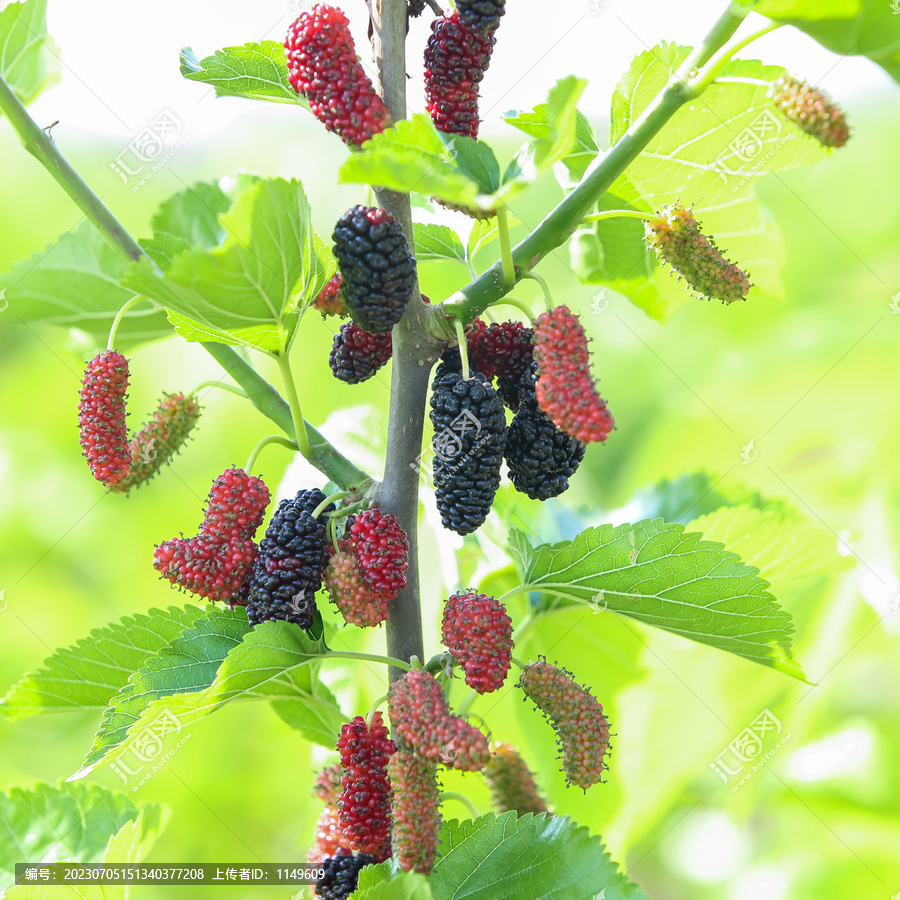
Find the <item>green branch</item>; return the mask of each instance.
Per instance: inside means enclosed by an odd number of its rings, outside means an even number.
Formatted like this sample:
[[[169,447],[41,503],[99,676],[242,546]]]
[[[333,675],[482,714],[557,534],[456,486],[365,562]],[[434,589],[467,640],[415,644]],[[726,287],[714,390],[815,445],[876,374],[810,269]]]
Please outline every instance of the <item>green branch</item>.
[[[147,257],[140,246],[62,155],[50,136],[35,123],[7,83],[0,76],[0,111],[6,116],[25,149],[45,167],[89,220],[124,257],[132,261]],[[292,437],[296,434],[290,407],[272,386],[267,382],[229,346],[217,343],[200,343],[244,389],[254,406]],[[342,455],[315,429],[306,422],[305,431],[308,437],[310,462],[341,487],[353,486],[367,488],[373,481]]]
[[[654,101],[581,181],[578,186],[549,213],[533,232],[512,249],[512,259],[520,277],[523,272],[532,269],[551,252],[569,239],[602,196],[684,104],[698,95],[692,88],[691,74],[705,66],[719,49],[731,38],[741,23],[747,11],[733,11],[730,7],[717,21],[703,41]],[[447,321],[447,317],[458,318],[467,324],[515,287],[505,279],[502,262],[498,261],[480,276],[433,310],[429,324],[435,336],[445,340],[454,331]]]

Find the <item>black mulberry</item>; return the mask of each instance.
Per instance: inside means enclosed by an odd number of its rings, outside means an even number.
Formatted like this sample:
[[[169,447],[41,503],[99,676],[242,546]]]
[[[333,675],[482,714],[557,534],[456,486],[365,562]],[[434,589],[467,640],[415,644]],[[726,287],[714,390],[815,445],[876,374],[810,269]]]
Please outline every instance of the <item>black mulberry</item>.
[[[329,900],[347,900],[356,889],[358,885],[359,873],[363,867],[377,862],[376,857],[370,854],[360,854],[355,856],[343,855],[325,859],[320,866],[324,871],[324,875],[316,882],[315,888],[316,896]]]
[[[499,26],[501,17],[505,14],[505,0],[458,0],[457,7],[460,20],[462,24],[482,34],[492,34]]]
[[[505,414],[502,402],[481,373],[473,372],[467,382],[460,375],[441,364],[437,370],[432,389],[430,418],[434,428],[433,449],[435,454],[433,468],[437,504],[445,527],[464,535],[474,531],[483,524],[489,512],[500,481],[500,470],[506,434]]]
[[[339,219],[333,233],[334,251],[342,274],[342,291],[348,312],[359,327],[373,334],[387,333],[401,318],[415,284],[416,270],[415,262],[402,228],[386,210],[356,205]]]
[[[335,377],[346,383],[355,384],[368,380],[389,361],[392,355],[392,340],[390,332],[383,334],[372,334],[359,327],[356,323],[351,321],[342,325],[339,332],[335,334],[329,360],[330,367]]]
[[[314,519],[311,514],[326,497],[320,490],[299,491],[293,500],[283,500],[268,525],[249,581],[246,606],[249,620],[253,625],[272,620],[286,620],[307,629],[311,626],[316,609],[314,596],[321,586],[322,575],[328,561],[323,514]]]
[[[578,439],[557,428],[545,413],[539,408],[535,394],[535,376],[536,364],[532,363],[531,370],[522,377],[519,386],[520,405],[507,433],[505,456],[514,488],[535,500],[545,500],[561,495],[569,486],[568,478],[575,473],[585,454],[585,445]]]

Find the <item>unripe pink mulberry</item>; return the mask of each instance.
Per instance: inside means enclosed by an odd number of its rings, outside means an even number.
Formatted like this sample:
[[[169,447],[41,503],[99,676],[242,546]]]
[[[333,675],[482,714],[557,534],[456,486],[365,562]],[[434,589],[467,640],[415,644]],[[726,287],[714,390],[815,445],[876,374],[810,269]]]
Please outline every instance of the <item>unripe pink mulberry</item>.
[[[383,723],[381,713],[374,712],[370,728],[362,716],[358,716],[343,727],[337,745],[344,771],[341,781],[341,790],[338,806],[344,837],[350,849],[375,854],[389,839],[391,819],[387,767],[388,761],[395,748]]]
[[[306,97],[314,114],[328,130],[336,133],[350,146],[357,147],[385,129],[390,123],[390,115],[359,61],[349,27],[349,21],[341,10],[324,4],[317,4],[308,12],[302,13],[289,29],[285,42],[289,81],[296,91]]]
[[[399,867],[404,870],[414,870],[426,876],[430,873],[435,861],[439,832],[441,823],[440,800],[436,763],[406,750],[400,750],[391,757],[389,768],[392,801],[391,806],[393,820],[392,839],[393,853]]]
[[[605,402],[598,392],[591,372],[587,336],[578,318],[567,306],[559,306],[538,316],[534,326],[534,358],[538,366],[536,394],[539,407],[548,415],[555,425],[585,443],[605,441],[614,426],[614,420]]]
[[[850,130],[843,110],[821,89],[801,80],[785,75],[774,82],[770,87],[769,95],[778,110],[791,122],[816,139],[825,147],[840,148],[846,144],[850,136]]]
[[[323,584],[332,600],[341,612],[346,622],[361,627],[373,627],[387,620],[389,611],[389,598],[373,588],[366,582],[355,554],[351,551],[339,550],[330,556],[328,565],[323,576]]]
[[[585,789],[602,780],[603,771],[608,768],[604,760],[609,747],[609,724],[597,699],[586,689],[581,687],[567,670],[554,666],[541,657],[538,662],[530,664],[523,670],[518,685],[543,713],[555,730],[561,746],[567,782]]]
[[[313,795],[327,804],[336,804],[339,796],[343,771],[343,767],[339,762],[327,767],[317,774],[313,789]]]
[[[147,482],[179,452],[199,419],[201,408],[192,395],[186,396],[182,393],[166,394],[162,398],[152,418],[129,442],[130,458],[129,474],[110,489],[116,492],[126,492]]]
[[[670,265],[679,277],[683,277],[697,294],[708,299],[719,299],[726,304],[745,299],[751,286],[748,276],[737,266],[724,258],[712,238],[703,234],[691,211],[677,203],[662,208],[659,213],[661,220],[648,220],[644,224],[646,242],[652,246],[661,262]]]
[[[487,693],[499,689],[505,680],[511,664],[512,636],[512,622],[503,605],[493,598],[471,591],[450,595],[444,606],[442,626],[442,641],[460,663],[465,673],[465,683],[480,693]]]
[[[313,842],[306,861],[312,865],[320,864],[326,859],[339,855],[350,855],[352,851],[346,845],[339,819],[339,814],[336,806],[329,804],[324,807],[316,825]]]
[[[489,747],[487,739],[482,732],[462,719],[452,715],[440,685],[431,674],[422,670],[412,670],[394,682],[389,689],[388,699],[390,719],[396,734],[419,754],[429,759],[442,761],[447,767],[473,771],[483,768],[489,758]]]
[[[519,816],[531,813],[537,814],[547,812],[547,806],[540,794],[530,769],[516,749],[509,743],[493,743],[491,747],[491,759],[482,772],[491,790],[492,802],[498,814],[509,811],[515,811]]]
[[[131,452],[129,447],[126,423],[126,396],[129,375],[128,362],[121,353],[109,350],[96,355],[87,365],[82,384],[79,411],[80,444],[95,479],[111,488],[127,477],[131,463]]]

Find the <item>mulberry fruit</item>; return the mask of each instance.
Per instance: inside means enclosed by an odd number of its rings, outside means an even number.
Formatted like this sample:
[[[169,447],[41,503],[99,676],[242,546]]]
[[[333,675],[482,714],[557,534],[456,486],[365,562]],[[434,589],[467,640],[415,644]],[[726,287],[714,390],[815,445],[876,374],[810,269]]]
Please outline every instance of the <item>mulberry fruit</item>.
[[[351,321],[342,325],[339,331],[334,337],[329,363],[335,377],[348,384],[356,384],[368,380],[392,358],[392,340],[390,332],[382,334],[372,334],[359,327],[356,323]]]
[[[430,874],[435,860],[441,822],[440,799],[436,763],[406,750],[400,750],[391,757],[388,770],[391,786],[393,827],[392,832],[393,855],[401,869],[416,871],[424,875]]]
[[[353,721],[343,726],[337,745],[344,771],[338,807],[344,838],[351,849],[375,854],[390,838],[390,817],[389,782],[387,776],[387,763],[395,748],[382,721],[381,712],[375,712],[370,728],[362,716],[355,717]]]
[[[748,276],[737,266],[724,258],[712,239],[701,232],[700,225],[689,210],[677,203],[662,208],[659,213],[660,219],[644,222],[645,239],[654,250],[660,261],[667,264],[695,290],[699,296],[709,299],[718,299],[726,304],[745,299],[751,286]]]
[[[339,271],[328,282],[313,302],[312,306],[325,316],[337,316],[344,317],[348,315],[342,292],[342,277]]]
[[[236,536],[224,541],[212,536],[201,534],[188,539],[180,538],[164,541],[154,549],[154,566],[164,578],[190,592],[214,601],[227,600],[238,593],[253,563],[256,549],[252,540]]]
[[[128,475],[111,488],[116,492],[126,492],[147,482],[179,452],[200,417],[201,408],[192,395],[186,396],[182,393],[164,394],[152,419],[129,441],[130,467]]]
[[[478,100],[480,83],[489,66],[496,38],[489,34],[482,35],[462,23],[459,12],[451,16],[436,18],[432,24],[432,34],[427,44],[425,55],[426,104],[435,126],[439,131],[477,138],[479,126]]]
[[[335,763],[318,773],[313,788],[313,795],[327,804],[336,804],[339,796],[343,771],[341,763]]]
[[[345,843],[339,819],[339,815],[336,805],[327,804],[318,818],[314,834],[314,841],[307,858],[307,862],[312,865],[321,864],[325,859],[338,855],[348,855],[352,853]]]
[[[348,518],[345,538],[355,553],[366,581],[373,588],[393,600],[406,586],[407,579],[404,573],[408,567],[409,541],[394,515],[385,515],[377,509],[370,509]]]
[[[477,729],[460,718],[452,715],[440,685],[432,675],[422,670],[413,670],[396,680],[389,689],[388,699],[391,722],[396,733],[421,755],[429,759],[441,760],[447,767],[473,771],[481,769],[489,759],[488,739]]]
[[[508,743],[496,743],[491,745],[491,757],[483,772],[491,792],[493,806],[498,814],[514,810],[519,816],[531,813],[536,814],[547,812],[547,806],[539,792],[533,776],[527,765],[516,749]]]
[[[340,550],[331,555],[323,577],[323,582],[332,602],[336,605],[347,623],[362,627],[374,627],[387,620],[389,613],[389,598],[369,586],[365,579],[356,556],[351,552]]]
[[[333,234],[334,250],[342,275],[342,290],[347,308],[357,326],[372,334],[382,334],[390,331],[402,316],[416,282],[416,265],[402,228],[386,210],[356,205],[338,220]]]
[[[294,89],[305,96],[314,115],[331,131],[352,147],[358,147],[391,124],[389,113],[358,60],[347,18],[341,10],[324,4],[317,4],[311,11],[302,13],[289,29],[285,42],[286,55],[289,80]]]
[[[254,537],[271,499],[270,493],[262,478],[250,475],[241,468],[230,468],[215,479],[209,492],[201,533],[223,541],[235,535],[247,539]]]
[[[588,343],[584,329],[577,317],[564,305],[537,316],[534,329],[534,357],[537,364],[538,378],[536,392],[539,407],[546,413],[555,425],[585,443],[605,440],[614,426],[614,420],[605,403],[598,393],[590,369]]]
[[[573,680],[571,673],[541,659],[523,669],[518,685],[543,713],[555,730],[561,746],[567,782],[585,790],[593,784],[602,781],[603,770],[607,768],[604,758],[609,748],[609,724],[597,699]]]
[[[323,861],[321,867],[324,871],[322,876],[317,880],[315,888],[316,895],[324,900],[347,900],[356,890],[358,885],[359,873],[363,867],[376,863],[378,860],[370,854],[360,854],[355,856],[347,855],[340,855]]]
[[[105,351],[94,357],[87,365],[82,384],[79,414],[80,445],[94,478],[108,487],[114,487],[128,476],[131,463],[131,451],[129,447],[126,423],[126,396],[129,374],[128,361],[117,351]]]
[[[520,406],[508,429],[505,452],[510,478],[516,490],[526,494],[532,499],[542,501],[561,495],[569,486],[568,478],[574,474],[584,457],[585,445],[575,437],[557,428],[547,415],[539,408],[535,393],[535,367],[532,363],[532,371],[522,377],[519,388]]]
[[[482,34],[492,34],[499,26],[501,17],[505,14],[505,0],[458,0],[457,6],[460,22],[467,27]]]
[[[483,524],[491,508],[500,480],[500,470],[506,435],[506,422],[502,402],[482,374],[474,372],[467,382],[459,374],[439,365],[432,389],[430,418],[434,429],[433,448],[435,455],[433,469],[436,498],[444,527],[463,535],[474,531]]]
[[[512,622],[503,605],[494,598],[471,591],[452,594],[444,605],[442,625],[442,641],[465,671],[465,683],[481,694],[491,692],[500,688],[505,680],[511,664],[511,652],[514,645],[512,637]]]
[[[771,84],[769,95],[778,110],[791,122],[816,139],[825,147],[840,148],[846,144],[850,136],[850,130],[843,111],[824,91],[801,80],[788,76],[783,76]]]
[[[250,579],[246,606],[249,621],[254,625],[271,620],[286,620],[306,629],[311,627],[316,610],[314,595],[321,585],[322,575],[328,561],[325,535],[324,512],[334,510],[333,503],[316,518],[310,514],[326,499],[320,490],[299,491],[293,500],[283,500],[268,525]]]

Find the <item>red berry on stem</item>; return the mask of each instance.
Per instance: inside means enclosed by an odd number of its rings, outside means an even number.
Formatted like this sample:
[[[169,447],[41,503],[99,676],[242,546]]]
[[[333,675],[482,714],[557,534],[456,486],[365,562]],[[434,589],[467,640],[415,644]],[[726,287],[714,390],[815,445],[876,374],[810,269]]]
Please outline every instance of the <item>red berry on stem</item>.
[[[329,360],[330,367],[335,377],[348,384],[357,384],[372,378],[392,357],[392,340],[391,333],[371,334],[352,321],[341,325],[339,332],[335,334]]]
[[[348,314],[341,289],[342,285],[342,277],[339,271],[327,283],[317,296],[312,305],[325,316],[347,316]]]
[[[603,771],[608,768],[604,760],[609,747],[609,724],[597,699],[587,690],[574,681],[571,673],[540,658],[538,662],[529,665],[523,670],[518,685],[543,713],[555,730],[561,746],[568,783],[585,789],[602,780]]]
[[[444,606],[442,626],[442,641],[460,663],[465,673],[465,683],[481,694],[491,692],[500,688],[505,680],[511,664],[511,652],[513,647],[512,622],[503,605],[490,596],[471,591],[450,595]]]
[[[404,574],[408,567],[409,542],[406,534],[399,525],[396,516],[383,514],[377,509],[369,509],[349,519],[345,537],[356,556],[367,583],[389,599],[396,597],[406,586],[407,580]]]
[[[341,10],[324,4],[317,4],[311,11],[302,13],[289,29],[285,42],[289,80],[294,89],[305,96],[313,113],[329,131],[333,131],[352,147],[358,147],[390,125],[390,114],[358,60],[347,18]]]
[[[587,337],[578,317],[565,306],[560,306],[537,317],[534,327],[534,357],[538,365],[539,378],[535,389],[539,406],[548,415],[555,425],[585,443],[605,440],[615,424],[613,418],[597,389],[591,371]]]
[[[230,468],[215,479],[208,495],[204,519],[200,529],[201,533],[224,539],[236,534],[244,538],[252,538],[261,524],[270,499],[270,492],[261,478],[250,475],[240,468]]]
[[[391,757],[388,771],[391,784],[391,809],[393,821],[392,839],[393,855],[401,869],[416,871],[426,876],[430,873],[435,861],[441,820],[439,791],[436,763],[406,750],[400,750]]]
[[[178,538],[161,542],[154,550],[154,566],[164,578],[190,592],[214,601],[227,600],[238,593],[254,561],[256,550],[254,541],[235,535],[225,540],[204,533],[188,539]]]
[[[345,841],[352,850],[375,854],[389,839],[391,819],[389,794],[390,784],[387,775],[387,764],[395,748],[383,723],[381,713],[374,712],[370,728],[362,716],[358,716],[343,726],[337,745],[344,772],[341,781],[341,793],[337,804]]]
[[[431,674],[422,670],[411,670],[395,681],[389,689],[388,699],[390,719],[396,734],[419,754],[429,759],[440,760],[448,767],[472,771],[482,769],[490,757],[487,738],[477,729],[460,718],[452,715],[440,685]]]
[[[491,759],[482,772],[491,790],[492,802],[498,814],[513,810],[520,816],[530,813],[539,814],[547,811],[547,806],[539,792],[532,773],[523,758],[510,743],[496,743],[491,745]]]
[[[128,476],[131,463],[131,452],[128,442],[125,401],[129,375],[128,362],[121,353],[109,350],[96,355],[87,365],[82,384],[79,411],[80,444],[95,479],[112,488]]]
[[[323,583],[330,597],[342,614],[346,622],[361,627],[374,627],[387,620],[389,613],[389,598],[372,587],[367,583],[355,554],[350,551],[339,550],[331,555],[323,577]]]
[[[435,126],[439,131],[477,138],[479,125],[478,100],[480,83],[489,66],[495,40],[491,34],[483,35],[461,23],[458,12],[451,16],[436,18],[432,24],[432,33],[425,51],[426,104]]]

